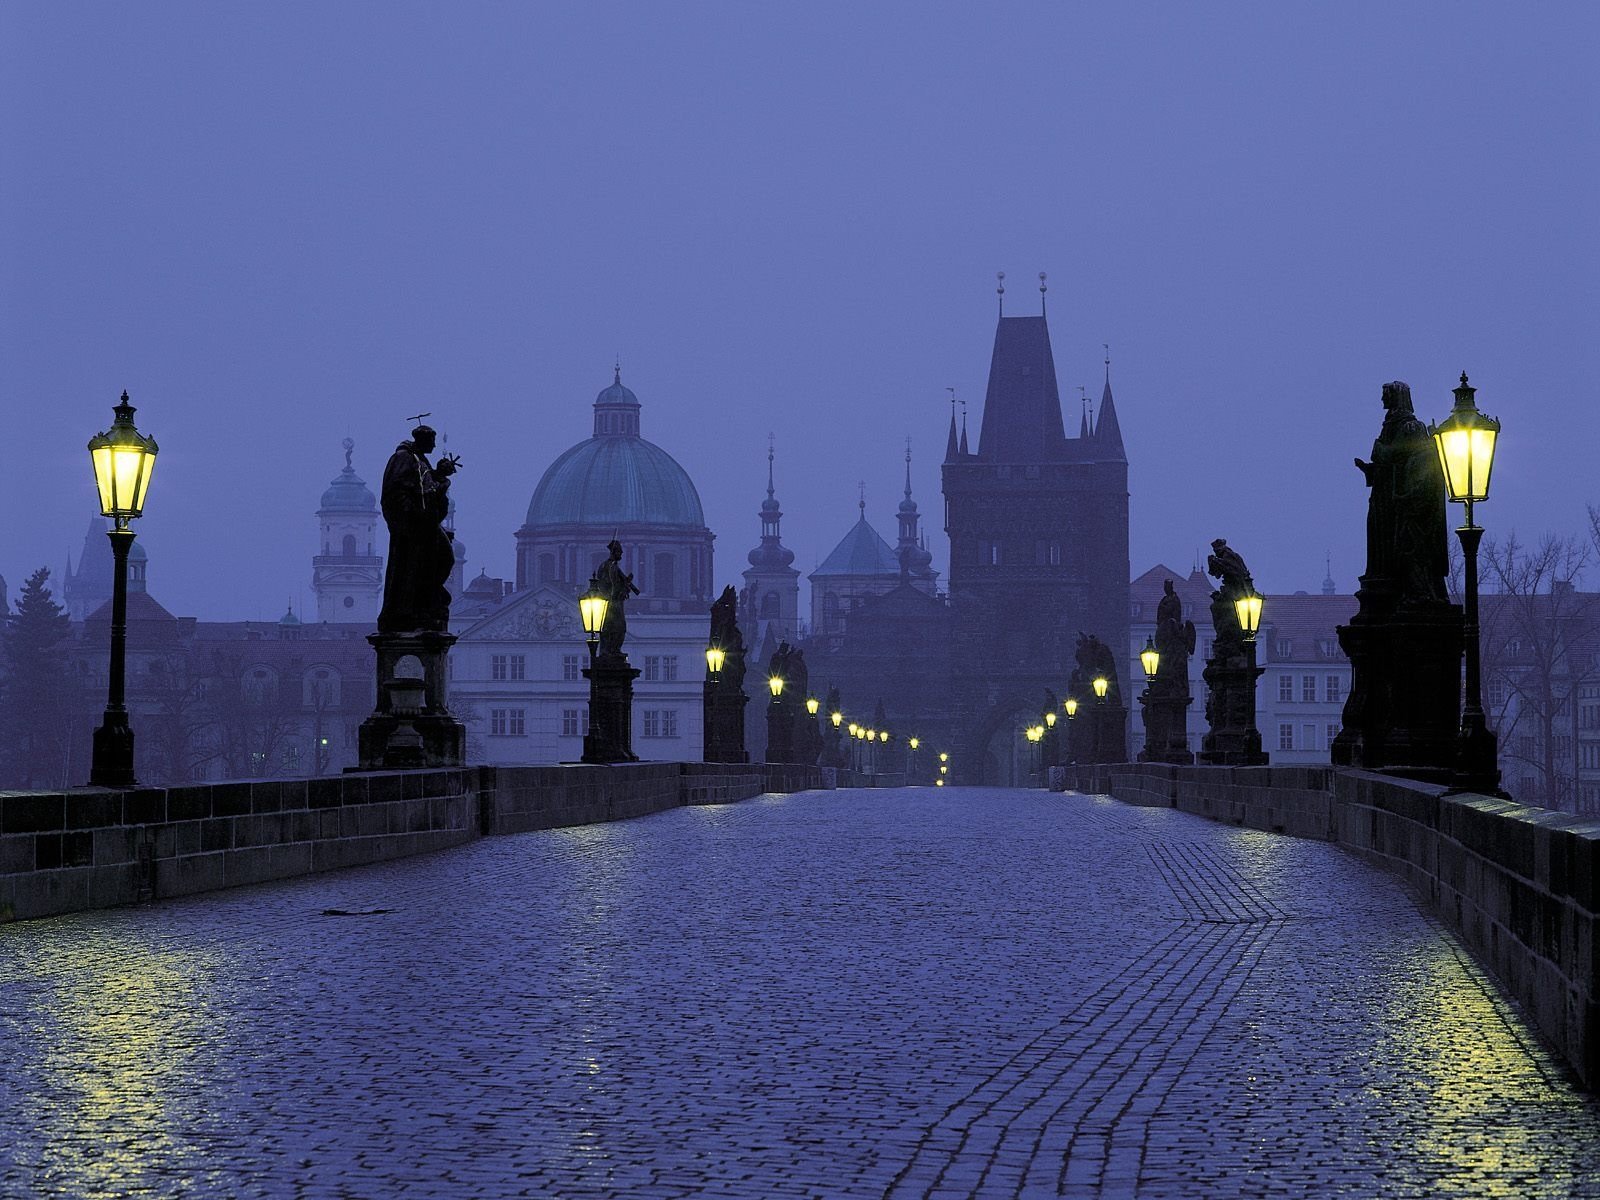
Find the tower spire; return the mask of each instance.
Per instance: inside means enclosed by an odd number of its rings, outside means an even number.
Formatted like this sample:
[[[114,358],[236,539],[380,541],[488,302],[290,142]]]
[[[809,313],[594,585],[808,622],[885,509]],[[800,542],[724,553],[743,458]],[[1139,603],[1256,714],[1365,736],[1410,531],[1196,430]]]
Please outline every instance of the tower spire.
[[[997,272],[997,286],[996,290],[998,299],[998,315],[1003,317],[1003,299],[1005,291],[1004,282],[1005,274],[1003,270]]]
[[[1047,277],[1046,272],[1042,271],[1039,274],[1039,290],[1041,297],[1041,316],[1047,316],[1047,311],[1046,307]]]
[[[775,499],[774,475],[773,468],[775,453],[775,435],[769,432],[769,444],[768,453],[769,475],[767,489],[768,500]]]
[[[959,452],[959,448],[956,419],[956,407],[957,403],[956,390],[953,386],[945,388],[950,395],[951,414],[945,461],[950,462],[956,459]]]
[[[964,399],[961,403],[961,427],[959,447],[959,454],[964,457],[970,455],[967,431],[967,405]]]
[[[905,462],[905,483],[904,496],[908,502],[911,498],[911,452],[912,440],[908,435],[906,439]]]

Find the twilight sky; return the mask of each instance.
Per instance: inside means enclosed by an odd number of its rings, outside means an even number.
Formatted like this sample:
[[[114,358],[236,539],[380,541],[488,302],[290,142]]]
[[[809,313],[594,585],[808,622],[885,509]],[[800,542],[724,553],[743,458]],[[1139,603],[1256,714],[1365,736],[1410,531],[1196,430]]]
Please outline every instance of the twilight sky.
[[[86,443],[125,386],[163,451],[139,537],[151,555],[151,592],[175,613],[211,618],[271,617],[309,605],[316,502],[354,436],[357,468],[374,485],[410,414],[427,409],[466,463],[454,489],[472,573],[512,574],[513,532],[547,463],[590,431],[590,404],[618,355],[650,437],[695,478],[715,533],[717,582],[735,582],[757,537],[768,431],[776,435],[785,539],[808,572],[854,521],[858,479],[867,481],[868,518],[892,541],[906,436],[914,439],[914,482],[940,570],[946,567],[937,471],[954,385],[977,421],[994,329],[994,271],[1007,271],[1009,313],[1037,312],[1036,273],[1049,272],[1051,333],[1070,427],[1080,383],[1099,396],[1104,341],[1130,460],[1133,568],[1189,566],[1198,548],[1220,535],[1244,552],[1264,590],[1316,589],[1328,551],[1342,591],[1361,570],[1365,494],[1356,468],[1380,426],[1382,382],[1407,379],[1421,417],[1441,419],[1462,368],[1504,430],[1487,528],[1575,532],[1599,494],[1595,389],[1600,362],[1600,5],[1568,4],[855,5],[255,3],[0,3],[0,394],[13,446],[0,486],[0,570],[14,589],[37,564],[58,570],[95,510]]]

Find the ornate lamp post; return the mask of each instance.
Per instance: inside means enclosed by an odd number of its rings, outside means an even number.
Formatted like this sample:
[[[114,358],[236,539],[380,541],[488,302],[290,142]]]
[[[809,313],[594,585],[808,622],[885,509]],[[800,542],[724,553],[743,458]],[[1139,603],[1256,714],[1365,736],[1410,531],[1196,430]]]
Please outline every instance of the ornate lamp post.
[[[1092,683],[1092,687],[1095,693],[1097,700],[1104,701],[1108,692],[1109,682],[1105,676],[1097,676]]]
[[[1496,735],[1488,728],[1482,704],[1478,591],[1478,551],[1483,531],[1473,520],[1473,504],[1487,500],[1500,423],[1477,410],[1474,391],[1464,371],[1454,392],[1455,406],[1444,422],[1428,427],[1437,448],[1450,500],[1465,505],[1465,523],[1456,530],[1463,550],[1464,580],[1465,696],[1452,789],[1495,794],[1499,789]]]
[[[600,633],[605,622],[609,601],[599,588],[597,581],[592,579],[589,588],[579,599],[580,616],[586,636],[591,663],[595,660],[598,649]],[[707,655],[709,663],[712,652],[708,649]]]
[[[1148,683],[1153,683],[1159,668],[1160,656],[1153,642],[1153,638],[1147,636],[1147,642],[1139,656]]]
[[[719,675],[725,663],[726,653],[724,649],[714,642],[705,651],[708,672],[712,676]]]
[[[90,786],[135,787],[134,740],[125,703],[125,672],[127,617],[127,563],[134,536],[128,522],[141,515],[158,448],[154,439],[138,432],[133,421],[134,409],[125,390],[116,406],[113,427],[88,441],[103,515],[113,519],[113,528],[108,530],[114,557],[114,569],[108,701],[101,726],[94,732]]]
[[[781,675],[774,673],[769,675],[767,682],[771,698],[767,710],[768,739],[766,759],[767,763],[789,763],[794,761],[794,723],[790,710],[790,705],[782,699],[786,682]]]

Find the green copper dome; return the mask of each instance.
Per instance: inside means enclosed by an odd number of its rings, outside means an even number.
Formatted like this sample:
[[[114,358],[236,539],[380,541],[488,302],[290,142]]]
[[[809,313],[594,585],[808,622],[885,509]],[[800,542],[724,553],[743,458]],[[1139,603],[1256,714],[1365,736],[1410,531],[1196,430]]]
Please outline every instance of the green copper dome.
[[[354,471],[351,463],[354,441],[347,437],[342,442],[345,455],[345,467],[321,495],[320,510],[371,512],[376,510],[377,504],[376,499],[365,483]]]
[[[616,382],[598,395],[595,404],[595,436],[568,449],[547,469],[535,490],[526,514],[526,526],[585,525],[605,527],[644,524],[674,526],[703,530],[706,524],[698,492],[687,473],[667,452],[638,435],[638,399],[620,383],[620,371]]]

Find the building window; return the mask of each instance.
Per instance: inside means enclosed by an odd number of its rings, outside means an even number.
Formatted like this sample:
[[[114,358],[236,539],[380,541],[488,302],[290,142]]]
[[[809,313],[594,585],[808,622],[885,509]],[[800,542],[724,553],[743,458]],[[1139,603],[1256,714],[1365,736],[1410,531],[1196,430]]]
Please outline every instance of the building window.
[[[344,557],[357,557],[357,538],[352,534],[345,534],[342,540],[342,549]]]
[[[514,680],[525,680],[525,655],[510,655],[509,660],[509,679]]]
[[[1310,724],[1305,724],[1301,726],[1301,750],[1311,750],[1315,749],[1315,726]]]
[[[1491,709],[1496,710],[1503,709],[1506,703],[1506,685],[1503,678],[1492,678],[1487,685],[1487,701]]]
[[[1061,547],[1059,542],[1041,540],[1036,542],[1036,565],[1059,566],[1061,561]]]
[[[554,553],[543,553],[538,556],[538,583],[550,583],[557,581],[556,560]]]
[[[563,737],[579,737],[580,721],[580,710],[575,708],[564,708],[562,712],[562,720],[561,733]]]
[[[1001,562],[1000,542],[992,540],[981,540],[979,544],[979,564],[983,566],[998,566]]]
[[[518,737],[525,736],[525,710],[520,708],[509,710],[508,735]]]
[[[502,681],[507,678],[507,655],[491,655],[491,680]]]
[[[562,680],[567,681],[574,681],[581,678],[580,667],[580,655],[564,655],[562,662]]]
[[[1331,749],[1337,737],[1340,727],[1339,725],[1330,723],[1325,727],[1325,749]]]
[[[678,711],[670,709],[662,711],[662,737],[674,738],[678,736]]]
[[[760,605],[759,614],[760,619],[769,620],[778,618],[780,611],[780,601],[776,592],[767,592],[762,598]]]
[[[1293,750],[1293,725],[1289,723],[1280,723],[1278,747],[1279,751],[1286,751]]]
[[[643,721],[642,736],[647,738],[660,737],[660,710],[643,710]]]
[[[491,709],[490,731],[491,736],[505,736],[507,732],[507,710],[502,708]]]
[[[1293,647],[1292,639],[1285,638],[1275,639],[1274,646],[1274,654],[1277,659],[1284,660],[1291,658]]]
[[[1317,689],[1317,681],[1314,675],[1304,675],[1302,679],[1302,701],[1310,703],[1316,701]]]
[[[1288,674],[1280,674],[1278,681],[1278,702],[1288,703],[1293,701],[1293,678]]]
[[[649,709],[643,712],[643,736],[649,738],[669,738],[678,736],[678,712],[672,709],[660,710]]]
[[[1340,677],[1336,675],[1327,675],[1325,679],[1325,698],[1327,702],[1332,703],[1340,702],[1342,698],[1342,682]]]
[[[670,597],[676,595],[675,576],[675,557],[669,553],[659,553],[654,556],[653,571],[653,594],[661,596]]]
[[[645,655],[642,680],[649,682],[659,681],[661,677],[661,657],[656,655]]]
[[[662,656],[661,665],[661,680],[666,681],[676,681],[678,677],[678,657],[674,655]]]

